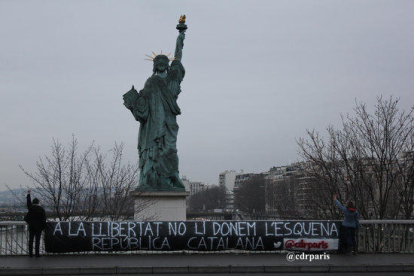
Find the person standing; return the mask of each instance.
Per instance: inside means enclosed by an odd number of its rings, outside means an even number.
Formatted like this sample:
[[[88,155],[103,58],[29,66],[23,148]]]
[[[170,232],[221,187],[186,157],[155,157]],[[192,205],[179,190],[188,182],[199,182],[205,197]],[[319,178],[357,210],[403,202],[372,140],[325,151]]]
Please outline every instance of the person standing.
[[[344,219],[342,222],[342,229],[344,230],[347,246],[347,254],[350,254],[352,250],[355,255],[357,254],[357,245],[355,236],[356,232],[359,228],[359,214],[355,208],[354,203],[349,199],[347,203],[345,208],[337,199],[336,193],[334,196],[334,200],[339,209],[344,212]]]
[[[30,191],[29,189],[26,197],[27,201],[28,214],[24,217],[29,226],[29,256],[33,258],[33,243],[35,239],[35,251],[36,257],[40,257],[40,251],[39,253],[41,235],[42,231],[46,228],[46,219],[45,210],[39,204],[39,200],[35,197],[32,202],[31,199]]]

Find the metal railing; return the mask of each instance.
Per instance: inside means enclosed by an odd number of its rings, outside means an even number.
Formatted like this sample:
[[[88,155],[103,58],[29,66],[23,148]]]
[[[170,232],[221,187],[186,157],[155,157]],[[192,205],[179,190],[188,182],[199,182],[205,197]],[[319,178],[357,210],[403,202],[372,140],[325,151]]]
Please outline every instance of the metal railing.
[[[0,222],[0,256],[9,255],[24,255],[28,254],[28,245],[27,247],[29,237],[28,236],[28,231],[26,222],[22,221],[7,221],[5,222]],[[44,252],[43,240],[42,238],[41,245],[41,252]]]
[[[358,245],[360,252],[369,253],[414,253],[414,220],[362,220],[360,223],[360,229],[358,233]],[[9,221],[7,222],[0,222],[0,256],[11,255],[28,255],[28,231],[27,224],[23,221]],[[168,252],[150,251],[118,252],[105,252],[75,253],[72,254],[103,254],[112,253],[110,254],[153,253],[164,254]],[[40,254],[45,254],[43,237],[40,248]],[[263,253],[263,251],[249,251],[249,253]],[[234,252],[233,249],[228,252]]]
[[[414,220],[363,220],[359,222],[361,226],[358,235],[358,245],[360,252],[375,253],[379,252],[390,253],[414,253]]]

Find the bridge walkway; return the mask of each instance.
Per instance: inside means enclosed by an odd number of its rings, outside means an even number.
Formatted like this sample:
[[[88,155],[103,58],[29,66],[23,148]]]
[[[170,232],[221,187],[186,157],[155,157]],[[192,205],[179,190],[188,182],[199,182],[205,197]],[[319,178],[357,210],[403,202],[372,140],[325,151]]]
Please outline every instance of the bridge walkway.
[[[338,254],[330,254],[329,260],[312,260],[314,261],[296,259],[292,262],[288,261],[286,253],[274,254],[238,254],[234,253],[200,254],[183,253],[175,254],[120,254],[112,255],[108,254],[90,255],[50,255],[37,258],[25,256],[14,256],[0,257],[0,275],[128,275],[173,273],[174,274],[213,274],[244,273],[270,274],[289,273],[295,274],[303,272],[316,273],[341,273],[345,272],[362,273],[368,272],[373,273],[400,272],[406,275],[414,274],[414,254],[363,254],[347,256]]]

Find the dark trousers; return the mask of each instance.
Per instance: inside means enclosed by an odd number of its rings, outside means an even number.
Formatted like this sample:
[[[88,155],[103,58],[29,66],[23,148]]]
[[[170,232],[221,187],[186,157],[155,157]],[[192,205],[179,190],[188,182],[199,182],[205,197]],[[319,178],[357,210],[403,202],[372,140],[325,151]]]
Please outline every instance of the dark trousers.
[[[353,249],[356,253],[357,249],[356,234],[356,229],[352,227],[346,227],[342,225],[341,226],[340,231],[339,248],[339,252],[344,253],[351,252]]]
[[[33,243],[35,239],[35,252],[36,256],[39,256],[40,254],[39,250],[40,246],[40,242],[42,230],[30,230],[29,228],[29,255],[32,256],[33,256]]]
[[[352,249],[356,247],[356,240],[355,235],[356,229],[352,227],[345,227],[344,225],[345,236],[348,248],[348,250]]]

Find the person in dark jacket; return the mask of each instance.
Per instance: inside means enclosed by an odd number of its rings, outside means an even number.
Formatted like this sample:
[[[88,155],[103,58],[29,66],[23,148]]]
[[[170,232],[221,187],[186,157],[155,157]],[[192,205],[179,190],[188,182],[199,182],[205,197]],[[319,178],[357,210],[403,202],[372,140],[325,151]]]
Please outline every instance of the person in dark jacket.
[[[342,223],[342,228],[345,232],[345,236],[347,245],[347,253],[350,254],[353,248],[354,254],[357,254],[357,245],[355,236],[356,232],[359,228],[359,214],[355,208],[354,203],[350,200],[348,201],[345,208],[337,199],[336,193],[334,196],[334,200],[340,210],[344,212],[344,219]]]
[[[25,221],[29,224],[29,256],[33,258],[33,244],[34,238],[36,242],[35,247],[35,251],[36,257],[40,257],[39,249],[42,230],[46,229],[46,218],[45,211],[39,204],[39,200],[36,198],[33,199],[33,203],[31,200],[30,190],[29,190],[26,198],[27,202],[28,213],[25,217]]]

